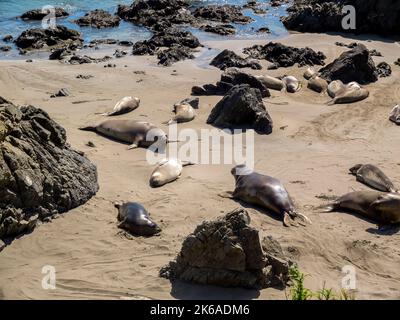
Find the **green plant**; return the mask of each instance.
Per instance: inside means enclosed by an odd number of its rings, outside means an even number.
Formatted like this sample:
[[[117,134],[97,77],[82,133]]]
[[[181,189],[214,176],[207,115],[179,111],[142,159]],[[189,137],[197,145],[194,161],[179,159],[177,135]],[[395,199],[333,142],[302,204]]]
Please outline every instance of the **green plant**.
[[[304,282],[306,275],[300,272],[300,271],[297,266],[292,266],[289,270],[289,275],[291,280],[293,284],[290,291],[292,300],[300,300],[302,301],[311,299],[313,295],[311,291],[304,286]]]

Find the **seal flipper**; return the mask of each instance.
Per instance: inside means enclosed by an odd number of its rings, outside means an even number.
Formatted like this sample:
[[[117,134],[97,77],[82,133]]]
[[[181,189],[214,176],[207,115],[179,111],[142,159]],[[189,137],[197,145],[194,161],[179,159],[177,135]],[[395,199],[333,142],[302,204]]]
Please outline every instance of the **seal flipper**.
[[[217,195],[220,196],[218,197],[229,199],[235,199],[234,194],[234,192],[230,191],[226,192],[223,193]]]
[[[138,149],[136,148],[140,147],[136,144],[135,143],[131,144],[128,148],[128,150]]]
[[[96,126],[89,126],[85,127],[80,127],[79,130],[83,131],[87,131],[96,132],[97,130]]]

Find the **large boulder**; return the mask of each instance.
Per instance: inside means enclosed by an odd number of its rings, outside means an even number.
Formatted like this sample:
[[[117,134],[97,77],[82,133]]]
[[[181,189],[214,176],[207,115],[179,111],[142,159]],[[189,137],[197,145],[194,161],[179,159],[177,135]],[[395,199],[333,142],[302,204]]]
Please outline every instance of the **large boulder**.
[[[82,44],[83,40],[79,32],[71,29],[69,29],[64,26],[58,26],[54,28],[45,29],[41,28],[35,28],[24,31],[22,33],[16,40],[15,42],[18,47],[24,49],[41,49],[45,47],[63,46],[70,45],[72,42],[78,46]]]
[[[257,70],[261,70],[262,66],[258,62],[248,58],[243,58],[238,55],[234,52],[226,49],[219,54],[211,61],[210,65],[214,66],[222,70],[233,67],[240,68],[249,68]]]
[[[225,287],[241,287],[251,289],[260,289],[272,286],[286,284],[288,271],[290,262],[281,257],[282,250],[279,244],[271,238],[264,241],[266,249],[271,251],[264,252],[263,247],[260,242],[259,232],[250,225],[250,217],[245,209],[237,209],[213,221],[206,221],[197,227],[194,232],[187,237],[182,244],[182,248],[176,259],[160,270],[160,276],[172,280],[181,280],[206,285],[215,285]]]
[[[113,15],[108,12],[101,9],[98,9],[91,11],[84,16],[74,21],[79,25],[82,26],[89,26],[99,28],[107,28],[119,26],[121,18],[118,17]]]
[[[0,105],[0,238],[12,237],[32,230],[39,221],[46,221],[56,214],[65,212],[81,205],[88,201],[98,191],[97,168],[83,154],[70,148],[66,141],[66,133],[64,129],[51,119],[47,113],[32,106],[17,107],[1,98]]]
[[[49,10],[36,9],[25,12],[20,18],[24,20],[42,20],[47,16],[50,14]],[[56,7],[54,12],[56,18],[61,18],[69,16],[69,13],[64,9],[60,7]]]
[[[363,44],[359,44],[351,50],[343,53],[336,60],[319,70],[320,76],[329,82],[335,80],[340,80],[344,83],[355,81],[361,84],[366,84],[378,81],[378,72],[374,62],[371,57],[368,49]]]
[[[268,44],[264,45],[256,45],[244,49],[244,53],[248,54],[251,57],[257,59],[264,59],[275,64],[277,68],[278,67],[291,67],[297,63],[300,67],[307,65],[324,65],[324,61],[327,57],[320,51],[316,52],[310,48],[307,47],[303,48],[299,48],[288,46],[278,43],[269,42]]]
[[[260,90],[253,88],[248,85],[238,85],[233,87],[217,105],[213,109],[206,122],[220,128],[235,129],[253,129],[260,134],[272,134],[273,122],[264,105]]]
[[[200,7],[195,10],[193,14],[195,17],[200,18],[207,20],[220,22],[225,23],[229,23],[246,24],[250,23],[255,20],[250,17],[243,15],[242,8],[238,6],[230,5],[227,4],[222,6],[218,5],[211,5],[203,7]]]
[[[338,0],[334,1],[330,0],[295,0],[293,6],[288,9],[289,15],[281,19],[288,29],[304,32],[326,32],[331,31],[357,33],[368,33],[389,34],[400,35],[400,2],[396,0]],[[342,24],[342,20],[348,13],[342,10],[345,5],[352,5],[356,10],[357,15],[356,24],[356,29],[343,29]]]

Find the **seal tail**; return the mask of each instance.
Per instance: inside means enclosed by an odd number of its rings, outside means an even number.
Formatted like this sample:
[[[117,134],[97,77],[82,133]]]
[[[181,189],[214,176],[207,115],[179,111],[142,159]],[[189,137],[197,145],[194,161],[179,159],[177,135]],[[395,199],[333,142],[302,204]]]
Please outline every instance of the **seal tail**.
[[[94,126],[89,126],[85,127],[80,127],[79,130],[83,131],[87,131],[96,132],[96,127]]]
[[[172,120],[169,120],[161,123],[167,125],[172,125],[170,124],[177,123],[175,121],[171,119]]]
[[[317,212],[326,213],[334,212],[334,211],[339,208],[338,207],[337,203],[332,203],[330,204],[321,206],[316,208],[317,210]]]
[[[108,116],[110,116],[110,113],[95,113],[95,115]]]
[[[327,104],[325,105],[331,106],[336,104],[336,100],[334,99],[330,100],[324,104]]]

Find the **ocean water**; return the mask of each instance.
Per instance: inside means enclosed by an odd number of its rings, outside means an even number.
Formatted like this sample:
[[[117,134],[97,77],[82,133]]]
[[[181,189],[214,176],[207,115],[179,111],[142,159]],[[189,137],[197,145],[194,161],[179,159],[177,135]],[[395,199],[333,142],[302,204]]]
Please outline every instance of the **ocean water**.
[[[114,28],[100,29],[88,27],[78,27],[73,21],[91,10],[98,9],[103,9],[115,14],[118,4],[131,4],[133,0],[35,0],[0,0],[0,45],[5,45],[1,39],[6,35],[10,34],[15,38],[19,36],[23,31],[30,28],[41,27],[41,21],[24,21],[18,18],[22,14],[28,10],[41,8],[46,5],[59,6],[65,8],[70,14],[70,16],[62,19],[58,19],[56,23],[81,32],[86,43],[96,39],[114,38],[120,40],[127,40],[135,42],[141,40],[147,39],[151,37],[151,32],[144,27],[140,27],[128,22],[122,21],[119,27]],[[256,20],[252,23],[247,25],[235,25],[238,31],[236,35],[232,36],[220,36],[190,28],[187,28],[191,31],[203,41],[212,40],[235,39],[271,39],[286,36],[288,32],[280,21],[280,17],[286,15],[286,5],[276,8],[268,7],[268,13],[265,15],[255,15],[252,10],[244,10],[244,14]],[[248,2],[247,0],[204,0],[200,1],[193,1],[194,5],[215,4],[231,4],[242,5]],[[5,53],[0,52],[0,59],[16,55],[17,51],[14,47],[11,52]],[[271,34],[262,34],[255,32],[261,27],[267,27],[271,29]],[[257,2],[267,5],[269,0],[261,0]]]

